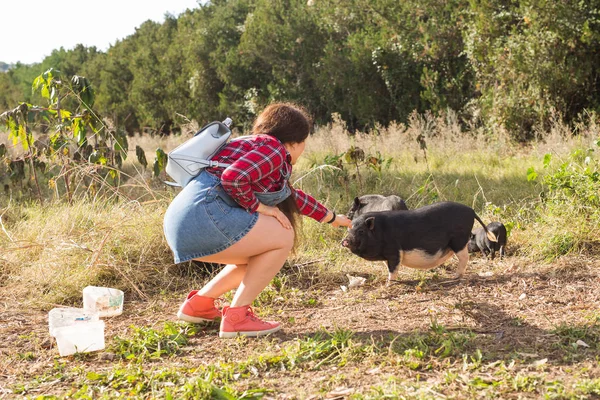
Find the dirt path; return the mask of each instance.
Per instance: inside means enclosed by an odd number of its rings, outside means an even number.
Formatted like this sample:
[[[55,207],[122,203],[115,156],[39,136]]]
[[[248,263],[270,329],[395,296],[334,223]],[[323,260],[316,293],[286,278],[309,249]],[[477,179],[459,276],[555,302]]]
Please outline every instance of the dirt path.
[[[484,397],[498,388],[503,398],[536,398],[549,390],[549,382],[558,380],[565,388],[583,379],[593,379],[600,376],[600,329],[600,261],[580,259],[572,262],[534,268],[519,262],[497,263],[493,271],[488,270],[482,260],[475,262],[468,278],[458,281],[430,274],[419,280],[406,279],[389,287],[383,286],[379,280],[345,291],[331,285],[314,293],[319,301],[309,308],[275,302],[272,317],[285,322],[285,330],[271,337],[249,340],[219,340],[215,325],[204,326],[181,350],[179,355],[144,362],[144,370],[166,369],[177,370],[213,365],[236,365],[270,354],[291,354],[282,350],[298,341],[316,337],[324,331],[347,330],[352,332],[352,342],[361,344],[362,354],[343,362],[319,365],[316,360],[294,369],[258,368],[233,379],[229,386],[240,392],[253,388],[273,389],[264,398],[345,398],[352,395],[374,396],[373,387],[399,395],[413,386],[415,397]],[[16,392],[33,397],[43,394],[62,395],[78,385],[72,374],[65,378],[43,379],[55,375],[56,365],[66,361],[66,370],[81,367],[86,371],[107,372],[127,362],[115,360],[112,354],[105,351],[80,357],[61,358],[47,331],[47,316],[46,312],[18,310],[20,306],[7,297],[0,312],[0,398],[16,396]],[[175,314],[181,294],[171,294],[146,301],[128,301],[123,316],[107,319],[106,341],[108,346],[115,336],[130,336],[131,326],[160,328],[165,321],[176,321]],[[419,347],[436,344],[425,357],[417,358],[417,368],[410,364],[406,350],[416,343]],[[518,376],[534,376],[543,379],[532,386],[518,387]],[[497,387],[483,383],[499,381],[500,374],[512,364],[511,369]],[[402,382],[403,388],[389,388],[390,379]],[[450,373],[458,375],[448,383]],[[483,382],[478,389],[473,382]],[[369,344],[375,349],[368,353]]]

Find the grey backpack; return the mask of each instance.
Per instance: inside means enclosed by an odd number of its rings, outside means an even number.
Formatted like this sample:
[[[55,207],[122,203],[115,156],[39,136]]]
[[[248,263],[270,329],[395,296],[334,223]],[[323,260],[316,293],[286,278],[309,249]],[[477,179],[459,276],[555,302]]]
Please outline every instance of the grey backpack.
[[[232,121],[229,117],[222,122],[216,121],[206,125],[191,138],[168,153],[168,159],[166,169],[167,174],[177,183],[169,182],[166,183],[173,186],[179,186],[184,187],[206,167],[228,167],[229,165],[210,160],[228,141],[232,133],[230,129]]]

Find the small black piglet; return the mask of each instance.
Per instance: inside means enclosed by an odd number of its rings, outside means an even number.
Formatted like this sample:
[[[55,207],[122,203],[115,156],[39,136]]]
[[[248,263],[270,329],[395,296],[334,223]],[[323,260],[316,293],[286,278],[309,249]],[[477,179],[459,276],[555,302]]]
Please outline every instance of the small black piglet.
[[[487,236],[483,228],[480,228],[472,232],[470,240],[468,244],[468,248],[469,254],[480,250],[486,258],[494,259],[496,251],[499,251],[501,260],[505,254],[505,248],[507,241],[507,231],[505,226],[499,222],[492,222],[486,226],[487,230],[493,233],[497,237],[497,242],[490,241]]]
[[[345,215],[351,220],[363,214],[369,212],[373,212],[395,210],[409,210],[404,201],[401,197],[394,195],[386,196],[375,194],[368,195],[364,195],[359,197],[355,197],[354,201],[350,209]]]
[[[459,277],[464,274],[469,258],[467,247],[475,219],[482,225],[490,240],[496,241],[494,234],[488,231],[484,224],[472,208],[462,204],[453,202],[440,202],[413,210],[372,212],[363,214],[353,220],[353,225],[342,242],[342,246],[347,247],[353,253],[367,260],[374,261],[382,260],[387,262],[389,272],[388,283],[396,278],[399,265],[423,270],[433,268],[441,264],[455,254],[459,261],[457,272]]]

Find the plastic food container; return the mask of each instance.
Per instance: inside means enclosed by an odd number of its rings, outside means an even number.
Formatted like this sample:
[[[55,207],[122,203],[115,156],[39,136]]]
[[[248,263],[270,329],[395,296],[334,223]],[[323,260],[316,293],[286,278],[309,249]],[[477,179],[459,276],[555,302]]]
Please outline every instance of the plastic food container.
[[[78,308],[64,307],[66,308],[55,308],[49,311],[48,318],[49,330],[51,335],[55,336],[54,332],[56,328],[97,321],[99,320],[99,314],[95,311]]]
[[[84,309],[98,312],[99,317],[106,317],[120,315],[123,309],[124,295],[123,291],[113,288],[90,286],[88,286],[83,289],[83,303]]]
[[[60,356],[67,356],[76,353],[81,353],[101,350],[105,348],[104,332],[105,322],[99,319],[98,321],[88,322],[55,328],[54,333],[57,343]]]

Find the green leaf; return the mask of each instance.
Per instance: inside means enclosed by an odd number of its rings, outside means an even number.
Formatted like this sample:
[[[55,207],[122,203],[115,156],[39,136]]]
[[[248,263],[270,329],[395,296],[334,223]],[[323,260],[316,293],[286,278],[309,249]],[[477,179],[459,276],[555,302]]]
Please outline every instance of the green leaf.
[[[32,86],[32,90],[34,91],[39,90],[39,87],[46,84],[45,79],[40,75],[34,79]]]
[[[161,170],[161,169],[159,165],[158,159],[155,159],[154,163],[153,164],[153,176],[155,177],[159,177]]]
[[[7,126],[9,129],[9,134],[8,139],[12,139],[13,143],[13,145],[18,145],[19,135],[18,125],[14,117],[12,115],[8,117],[7,122]]]
[[[153,172],[155,177],[158,177],[163,170],[165,169],[167,161],[167,155],[161,148],[157,148],[156,153],[156,157],[153,166]]]
[[[88,126],[92,129],[94,133],[98,133],[100,130],[104,128],[104,125],[100,119],[95,117],[96,116],[92,116],[89,120]]]
[[[115,135],[115,140],[116,142],[114,146],[115,151],[119,152],[123,158],[124,159],[126,159],[127,155],[128,147],[128,142],[126,133],[123,130],[119,129]]]
[[[537,179],[538,175],[535,171],[533,167],[529,167],[527,171],[527,181],[532,182],[530,181],[534,181]]]
[[[56,81],[61,80],[61,73],[60,71],[53,68],[50,68],[42,74],[42,76],[46,81],[46,83],[50,86],[52,86],[55,82]]]
[[[21,143],[23,150],[28,151],[29,149],[28,133],[27,133],[24,125],[19,125],[18,128],[18,136],[21,142]]]
[[[60,112],[62,118],[65,119],[70,119],[72,115],[73,114],[69,111],[64,109],[61,109]]]
[[[544,155],[544,159],[543,162],[544,168],[547,168],[549,166],[551,159],[551,154],[548,153]]]
[[[147,168],[148,163],[145,155],[145,151],[138,145],[136,145],[136,155],[139,163],[145,168]]]
[[[88,380],[97,381],[95,380],[100,380],[102,376],[99,374],[95,372],[88,372],[86,376]]]
[[[50,68],[44,72],[41,76],[45,79],[47,83],[50,83],[53,77],[53,73],[54,69],[52,68]]]
[[[213,386],[211,390],[211,398],[217,400],[236,400],[236,398],[229,393],[223,390]]]
[[[163,169],[165,168],[167,163],[168,157],[166,153],[160,148],[157,148],[156,153],[157,158],[159,162],[160,168]]]
[[[75,118],[72,120],[73,134],[73,135],[76,139],[79,146],[82,146],[86,140],[86,135],[85,126],[83,121],[82,118]]]
[[[43,98],[50,99],[50,94],[49,89],[47,85],[43,85],[41,90],[41,94]]]
[[[71,80],[72,87],[74,91],[79,97],[85,107],[89,109],[93,106],[95,99],[95,94],[93,89],[88,79],[82,76],[74,75]]]

